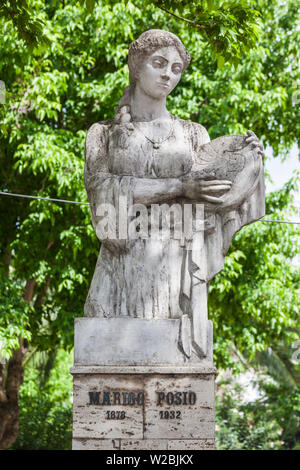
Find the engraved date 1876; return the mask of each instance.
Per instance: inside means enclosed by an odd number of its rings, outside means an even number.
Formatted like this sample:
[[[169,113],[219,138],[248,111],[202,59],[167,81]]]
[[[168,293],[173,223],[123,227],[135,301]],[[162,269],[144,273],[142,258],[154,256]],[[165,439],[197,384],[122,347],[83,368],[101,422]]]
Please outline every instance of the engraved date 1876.
[[[126,412],[124,411],[106,411],[106,419],[125,419],[126,417]]]

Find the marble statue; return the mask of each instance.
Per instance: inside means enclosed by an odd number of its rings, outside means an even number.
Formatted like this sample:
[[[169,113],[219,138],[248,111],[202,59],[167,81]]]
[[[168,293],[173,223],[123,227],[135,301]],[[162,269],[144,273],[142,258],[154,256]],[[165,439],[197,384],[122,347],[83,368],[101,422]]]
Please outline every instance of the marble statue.
[[[128,59],[130,85],[125,89],[113,119],[93,124],[87,133],[85,157],[85,185],[90,203],[93,227],[101,241],[100,253],[85,305],[85,317],[163,319],[179,319],[178,347],[187,362],[193,353],[201,359],[207,355],[207,300],[209,281],[223,268],[225,256],[234,234],[244,226],[264,216],[264,197],[263,146],[253,132],[248,131],[246,135],[223,136],[211,141],[205,128],[200,124],[178,118],[167,111],[166,99],[179,82],[190,61],[190,56],[177,36],[165,30],[148,30],[130,45]],[[179,238],[171,237],[150,237],[135,223],[136,237],[124,233],[109,237],[101,236],[103,216],[98,207],[105,204],[116,208],[119,223],[120,199],[127,211],[133,206],[140,208],[131,219],[136,221],[145,210],[149,217],[147,228],[151,226],[150,209],[174,205],[178,208],[191,207],[192,235]],[[195,204],[204,210],[195,211]],[[173,217],[170,228],[175,229]]]

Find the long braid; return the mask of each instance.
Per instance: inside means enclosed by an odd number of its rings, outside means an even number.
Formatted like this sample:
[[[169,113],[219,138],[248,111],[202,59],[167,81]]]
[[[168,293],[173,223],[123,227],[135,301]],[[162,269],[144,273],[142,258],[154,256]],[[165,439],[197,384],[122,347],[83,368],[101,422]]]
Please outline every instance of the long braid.
[[[123,91],[123,94],[121,98],[115,111],[115,116],[114,121],[121,125],[125,125],[129,130],[132,130],[133,126],[132,122],[131,109],[131,93],[132,85],[129,85],[131,86],[127,86]]]

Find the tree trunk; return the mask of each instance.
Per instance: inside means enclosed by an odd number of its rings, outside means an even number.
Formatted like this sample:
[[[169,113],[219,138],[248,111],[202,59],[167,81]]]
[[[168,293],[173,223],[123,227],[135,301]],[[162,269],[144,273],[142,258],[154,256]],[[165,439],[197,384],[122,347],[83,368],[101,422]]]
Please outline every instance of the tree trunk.
[[[19,429],[19,406],[18,404],[20,388],[23,382],[24,372],[23,361],[28,350],[27,342],[23,339],[20,339],[20,348],[14,351],[7,365],[3,364],[0,364],[0,450],[8,449],[15,441],[18,435]],[[23,297],[26,302],[30,303],[33,297],[36,281],[34,278],[27,281]]]
[[[22,363],[28,349],[24,345],[24,341],[21,339],[21,346],[17,351],[16,349],[8,362],[7,369],[3,363],[0,367],[0,448],[1,450],[9,448],[15,441],[18,435],[19,427],[19,408],[18,403],[20,387],[23,381],[24,371]]]

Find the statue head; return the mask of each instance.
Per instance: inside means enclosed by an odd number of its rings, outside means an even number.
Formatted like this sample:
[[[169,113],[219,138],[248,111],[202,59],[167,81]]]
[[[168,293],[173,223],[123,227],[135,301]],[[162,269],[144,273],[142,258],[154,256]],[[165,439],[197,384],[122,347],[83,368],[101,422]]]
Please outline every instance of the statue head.
[[[129,74],[129,79],[131,86],[135,83],[139,75],[139,71],[147,59],[160,49],[165,49],[170,48],[175,49],[182,62],[182,72],[187,68],[190,62],[190,56],[180,39],[172,33],[164,30],[157,30],[153,29],[145,32],[140,35],[139,38],[132,43],[129,48],[128,60]]]
[[[130,86],[125,88],[117,110],[117,114],[121,108],[130,106],[130,97],[134,88],[138,85],[145,93],[158,98],[168,95],[175,87],[179,81],[183,72],[188,66],[190,62],[190,56],[183,44],[178,37],[169,31],[152,29],[143,33],[129,47],[128,61]]]

